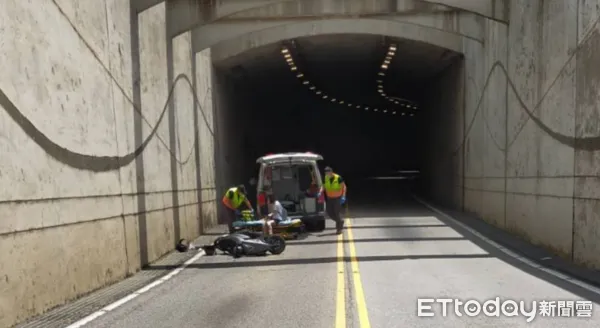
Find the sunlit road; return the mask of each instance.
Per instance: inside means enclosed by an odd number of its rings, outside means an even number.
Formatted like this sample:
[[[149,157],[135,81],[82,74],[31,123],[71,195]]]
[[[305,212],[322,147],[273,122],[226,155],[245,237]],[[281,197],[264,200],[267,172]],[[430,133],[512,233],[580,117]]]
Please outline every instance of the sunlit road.
[[[461,307],[462,317],[455,316],[452,304],[446,317],[442,316],[441,304],[433,305],[434,317],[417,317],[417,298],[455,298],[463,301],[477,299],[482,302],[493,299],[525,301],[526,310],[530,310],[532,301],[583,300],[580,291],[538,277],[535,271],[507,263],[499,252],[481,247],[452,228],[434,212],[414,200],[407,199],[393,208],[383,208],[381,203],[374,207],[350,208],[352,218],[344,233],[343,248],[338,250],[338,236],[334,236],[331,221],[326,231],[309,235],[303,240],[291,241],[283,255],[252,258],[233,259],[224,255],[202,257],[174,278],[89,323],[84,327],[261,327],[430,327],[598,327],[597,303],[592,318],[571,318],[541,317],[539,308],[531,324],[523,314],[513,317],[467,316]],[[342,268],[338,268],[338,259],[341,255],[345,258]],[[356,258],[357,268],[352,263],[353,254]]]

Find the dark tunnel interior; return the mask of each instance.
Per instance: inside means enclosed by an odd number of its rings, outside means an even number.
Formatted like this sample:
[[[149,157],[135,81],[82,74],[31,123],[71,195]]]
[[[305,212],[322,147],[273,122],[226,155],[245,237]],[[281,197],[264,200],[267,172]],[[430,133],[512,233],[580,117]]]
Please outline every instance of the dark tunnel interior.
[[[234,140],[228,157],[235,161],[236,183],[247,182],[257,174],[256,159],[266,154],[286,152],[314,152],[324,156],[321,167],[330,166],[354,185],[367,181],[397,189],[405,186],[427,192],[420,175],[426,174],[433,137],[444,116],[435,113],[440,110],[433,100],[448,86],[439,84],[440,77],[463,59],[460,54],[428,44],[376,35],[341,34],[312,36],[285,41],[253,49],[215,64],[218,81],[226,80],[228,85],[223,95],[230,109],[228,133]],[[365,196],[353,193],[357,199]]]

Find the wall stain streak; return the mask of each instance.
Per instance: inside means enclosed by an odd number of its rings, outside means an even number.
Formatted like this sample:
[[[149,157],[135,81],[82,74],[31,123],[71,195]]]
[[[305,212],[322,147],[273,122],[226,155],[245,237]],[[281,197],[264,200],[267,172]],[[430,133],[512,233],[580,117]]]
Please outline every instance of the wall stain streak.
[[[180,83],[186,83],[193,92],[193,86],[189,77],[185,74],[179,74],[175,78],[158,120],[148,137],[132,152],[121,156],[99,156],[77,153],[59,145],[49,138],[34,125],[16,106],[7,96],[1,88],[0,91],[0,105],[32,140],[42,148],[49,155],[58,161],[73,168],[96,172],[104,172],[116,170],[132,163],[135,158],[141,154],[152,139],[157,135],[157,131],[167,111],[176,86]],[[175,158],[180,165],[186,164],[192,157],[195,145],[192,146],[187,155],[183,160],[177,159],[175,151],[165,145],[171,156]],[[196,93],[192,92],[194,99],[203,117],[207,128],[213,137],[214,133],[209,124],[203,109],[200,104]],[[137,107],[135,111],[141,115],[141,110]]]
[[[553,130],[534,115],[561,76],[566,72],[566,68],[580,50],[585,46],[594,38],[600,37],[600,35],[595,28],[600,20],[600,16],[596,20],[569,57],[555,78],[534,107],[530,109],[519,94],[517,88],[508,73],[507,69],[501,61],[495,61],[488,74],[474,114],[463,136],[463,139],[459,146],[449,154],[449,157],[455,156],[464,147],[483,104],[484,95],[488,88],[493,74],[496,70],[500,70],[506,77],[508,85],[515,95],[518,102],[522,110],[526,112],[528,116],[520,122],[520,126],[510,142],[508,142],[506,147],[501,147],[491,134],[495,145],[500,151],[505,152],[512,146],[528,121],[532,120],[538,127],[552,138],[562,144],[574,149],[588,151],[593,151],[600,150],[600,136],[586,137],[579,138],[562,134]]]

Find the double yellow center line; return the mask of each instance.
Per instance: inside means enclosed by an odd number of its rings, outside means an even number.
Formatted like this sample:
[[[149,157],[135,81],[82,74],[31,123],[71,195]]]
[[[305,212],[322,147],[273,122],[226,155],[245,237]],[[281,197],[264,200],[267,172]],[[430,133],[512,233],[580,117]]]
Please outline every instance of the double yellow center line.
[[[349,247],[352,276],[352,280],[355,293],[356,303],[359,320],[360,328],[370,328],[370,325],[360,273],[356,256],[356,249],[353,240],[353,236],[350,219],[346,219],[345,225],[347,232],[347,238]],[[346,304],[345,269],[344,246],[344,239],[343,234],[339,234],[337,241],[337,282],[336,319],[335,328],[346,328]]]

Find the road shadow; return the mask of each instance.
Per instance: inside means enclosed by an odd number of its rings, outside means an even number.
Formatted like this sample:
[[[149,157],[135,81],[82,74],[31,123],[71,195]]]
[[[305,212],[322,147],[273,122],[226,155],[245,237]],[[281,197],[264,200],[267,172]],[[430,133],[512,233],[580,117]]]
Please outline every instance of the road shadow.
[[[453,241],[468,240],[463,237],[409,237],[405,238],[376,238],[354,239],[351,240],[345,239],[341,241],[335,240],[327,240],[305,241],[289,241],[286,246],[316,245],[335,244],[340,242],[345,243],[366,243],[389,242],[406,242],[429,241]]]
[[[442,227],[449,227],[445,224],[425,224],[421,225],[409,224],[404,225],[399,225],[352,225],[351,228],[352,230],[361,229],[389,229],[412,228],[421,228]],[[324,230],[337,230],[334,228],[327,228]],[[346,230],[349,228],[346,226],[342,229]]]
[[[243,261],[244,257],[226,262],[200,263],[193,263],[186,267],[194,269],[219,269],[228,268],[251,267],[262,267],[286,265],[305,265],[335,263],[340,261],[349,262],[353,260],[348,256],[346,257],[319,257],[311,258],[272,260],[261,260]],[[492,258],[490,254],[454,254],[452,255],[409,255],[387,256],[372,256],[356,257],[357,262],[370,262],[393,261],[409,260],[430,259],[469,259]],[[148,267],[143,270],[170,270],[178,268],[178,266],[162,265],[157,265]],[[272,256],[267,255],[268,259]]]
[[[348,203],[349,210],[341,213],[346,217],[357,219],[374,219],[391,218],[414,217],[424,217],[432,215],[431,211],[428,211],[421,208],[414,208],[414,203],[411,207],[394,204],[376,204],[378,205],[355,203]]]

